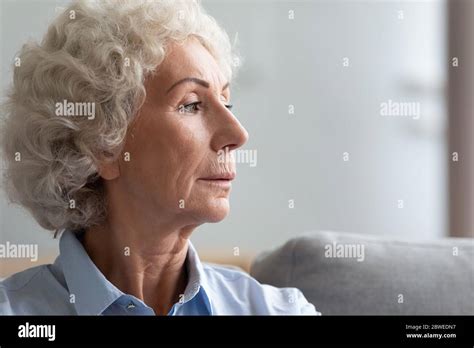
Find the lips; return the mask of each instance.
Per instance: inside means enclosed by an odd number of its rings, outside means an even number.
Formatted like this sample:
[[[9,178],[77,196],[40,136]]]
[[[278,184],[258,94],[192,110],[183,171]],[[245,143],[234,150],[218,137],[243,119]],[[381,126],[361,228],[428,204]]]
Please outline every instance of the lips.
[[[222,173],[211,175],[201,178],[200,179],[200,180],[217,181],[232,181],[235,177],[235,173],[233,172],[229,172],[227,173]]]

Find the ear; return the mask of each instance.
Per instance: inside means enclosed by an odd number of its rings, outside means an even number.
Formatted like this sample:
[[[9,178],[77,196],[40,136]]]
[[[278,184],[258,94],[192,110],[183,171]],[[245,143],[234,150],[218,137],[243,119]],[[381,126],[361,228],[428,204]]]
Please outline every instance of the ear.
[[[118,178],[120,175],[120,170],[118,160],[116,160],[112,162],[104,162],[100,164],[99,171],[99,175],[105,180],[112,180]]]

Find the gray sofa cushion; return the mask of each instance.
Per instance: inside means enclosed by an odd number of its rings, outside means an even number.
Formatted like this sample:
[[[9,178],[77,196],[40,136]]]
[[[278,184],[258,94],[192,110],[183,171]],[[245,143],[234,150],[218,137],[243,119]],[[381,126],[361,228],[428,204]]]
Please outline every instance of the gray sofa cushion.
[[[300,289],[309,301],[324,315],[396,315],[451,315],[474,314],[474,239],[451,238],[430,242],[414,242],[395,240],[378,236],[331,232],[312,232],[293,239],[277,249],[259,255],[251,266],[251,273],[259,282],[281,287],[292,286]]]

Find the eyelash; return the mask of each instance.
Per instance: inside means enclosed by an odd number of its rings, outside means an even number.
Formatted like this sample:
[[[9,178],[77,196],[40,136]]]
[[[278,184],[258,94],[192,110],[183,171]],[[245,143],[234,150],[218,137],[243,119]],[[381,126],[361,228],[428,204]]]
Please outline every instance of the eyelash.
[[[202,104],[202,102],[194,102],[184,105],[180,105],[179,109],[177,110],[181,113],[185,113],[189,112],[190,113],[194,113],[200,110],[201,109],[197,109],[198,106]],[[232,104],[224,104],[224,105],[228,110],[232,110],[233,106]],[[191,112],[188,107],[192,107],[193,109]]]

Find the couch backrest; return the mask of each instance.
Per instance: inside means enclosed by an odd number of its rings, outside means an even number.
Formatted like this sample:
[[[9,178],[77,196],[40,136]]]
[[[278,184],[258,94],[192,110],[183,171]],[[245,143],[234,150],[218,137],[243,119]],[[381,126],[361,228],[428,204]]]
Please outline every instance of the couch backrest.
[[[367,314],[380,315],[400,314],[415,315],[474,315],[474,239],[452,238],[429,242],[419,242],[396,240],[379,236],[332,232],[312,232],[293,239],[277,249],[259,255],[251,266],[251,274],[260,282],[280,287],[291,286],[299,288],[310,302],[324,315],[363,315]]]

